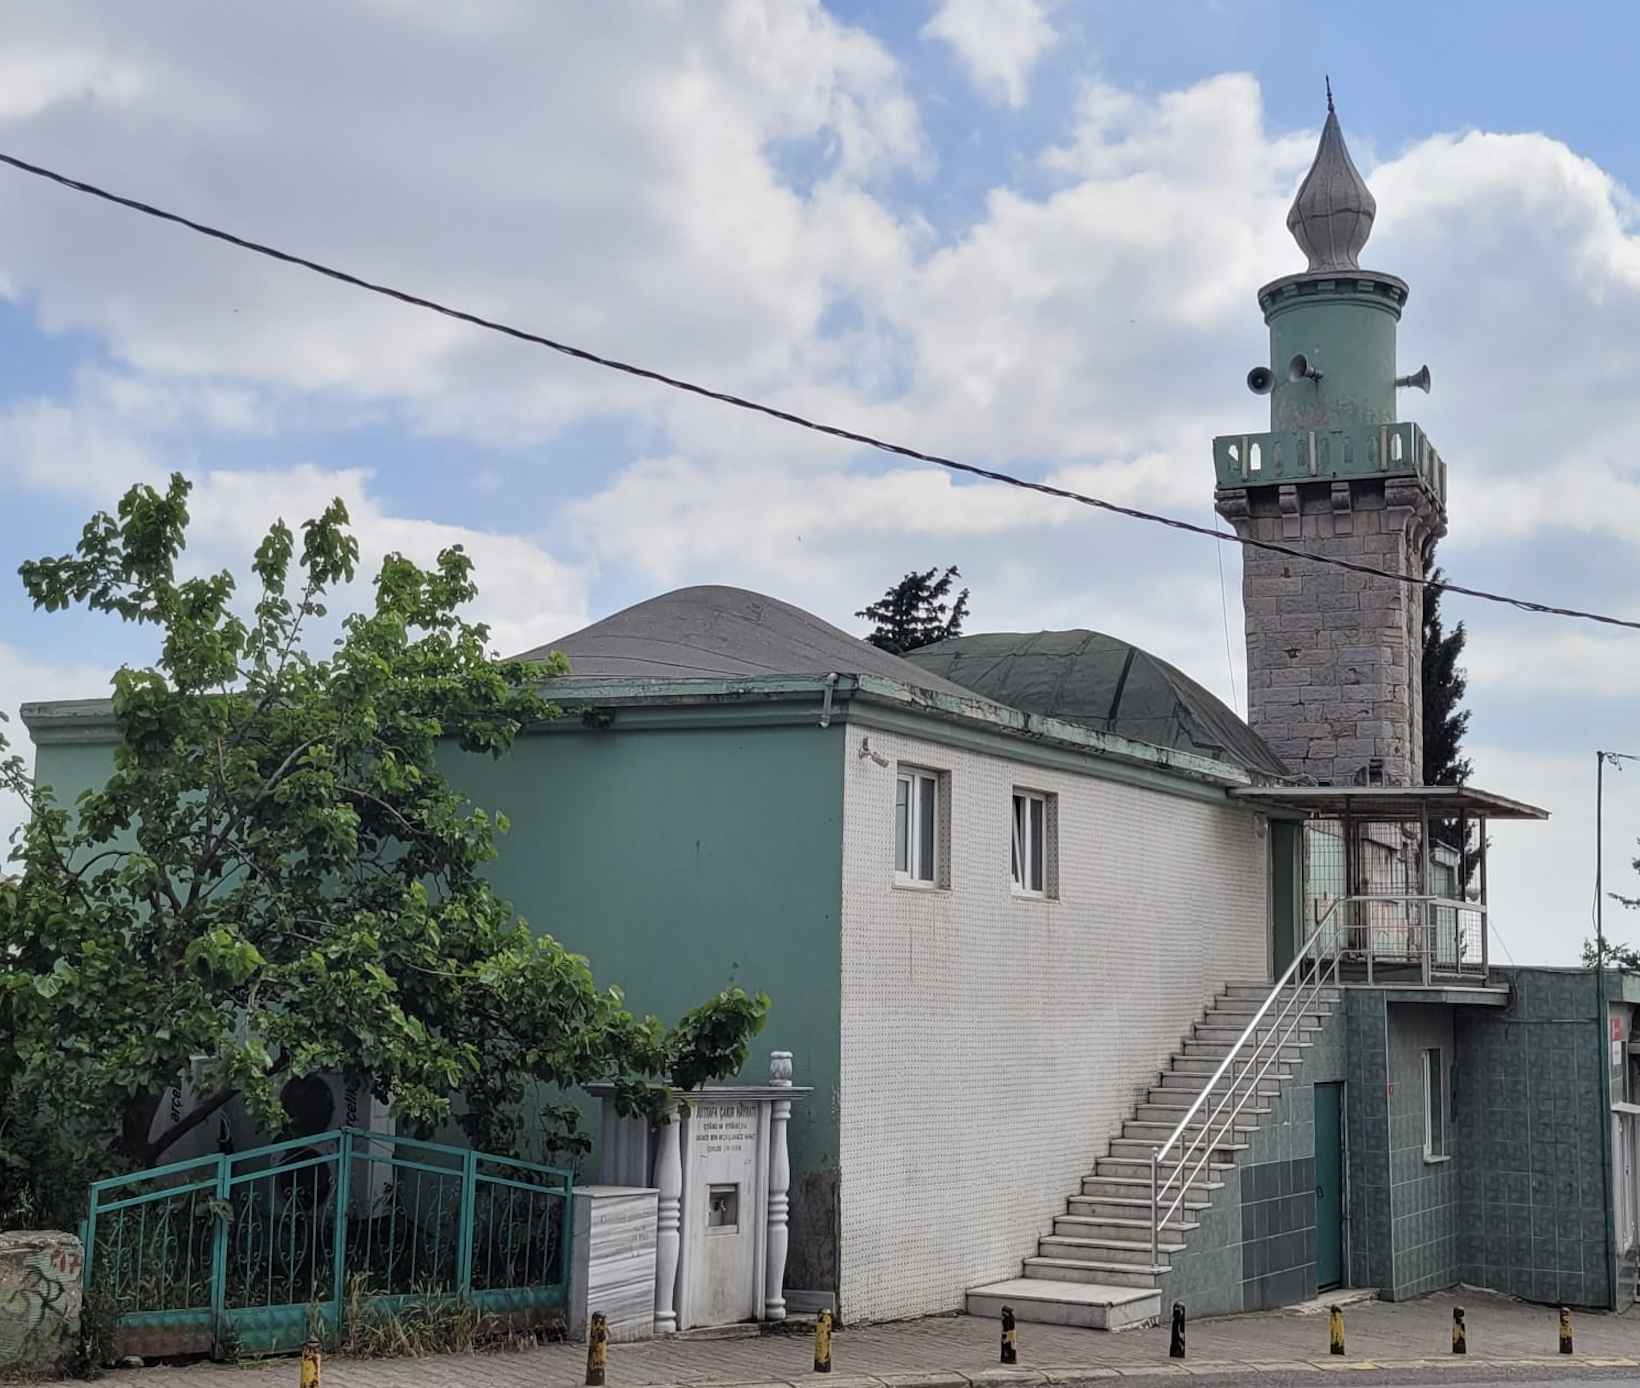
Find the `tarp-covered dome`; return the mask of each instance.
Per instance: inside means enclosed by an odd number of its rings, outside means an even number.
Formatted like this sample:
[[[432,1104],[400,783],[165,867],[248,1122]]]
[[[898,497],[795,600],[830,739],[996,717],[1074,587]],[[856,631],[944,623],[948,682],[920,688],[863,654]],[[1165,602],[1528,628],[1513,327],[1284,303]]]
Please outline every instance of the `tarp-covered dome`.
[[[1288,770],[1267,744],[1218,698],[1167,662],[1116,638],[1086,630],[1052,632],[979,634],[946,640],[908,653],[906,661],[983,697],[1027,713],[1048,716],[1135,741],[1218,759],[1267,776],[1288,777]]]
[[[581,630],[523,654],[520,659],[542,660],[553,650],[566,655],[573,676],[670,680],[788,676],[823,676],[829,673],[878,675],[904,685],[971,699],[972,692],[945,681],[931,668],[913,666],[791,604],[737,587],[710,585],[679,589],[641,602]]]

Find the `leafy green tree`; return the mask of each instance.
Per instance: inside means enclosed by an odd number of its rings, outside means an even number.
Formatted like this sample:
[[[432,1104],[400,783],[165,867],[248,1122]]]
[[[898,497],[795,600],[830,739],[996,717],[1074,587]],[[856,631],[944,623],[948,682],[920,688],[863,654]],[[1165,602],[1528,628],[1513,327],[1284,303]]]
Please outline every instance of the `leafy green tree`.
[[[866,638],[871,644],[896,655],[960,635],[968,610],[969,589],[963,589],[953,602],[947,602],[954,580],[961,577],[956,566],[950,566],[942,574],[937,569],[909,573],[880,599],[855,615],[874,624],[874,629]]]
[[[1468,635],[1461,620],[1448,633],[1441,618],[1439,584],[1445,576],[1438,567],[1431,575],[1432,584],[1423,589],[1422,726],[1423,731],[1422,762],[1425,785],[1458,785],[1467,782],[1473,771],[1472,761],[1461,753],[1470,718],[1470,712],[1460,707],[1467,689],[1467,672],[1459,665]]]
[[[385,1098],[410,1131],[427,1131],[454,1117],[477,1146],[517,1150],[529,1127],[522,1104],[540,1082],[567,1090],[594,1080],[615,1082],[629,1111],[658,1104],[650,1080],[686,1088],[739,1070],[769,1001],[731,988],[669,1027],[626,1011],[618,989],[596,987],[586,960],[530,930],[485,877],[506,821],[472,805],[448,777],[452,750],[502,757],[522,730],[560,712],[540,694],[540,677],[566,668],[499,661],[488,654],[488,630],[458,615],[475,594],[470,558],[451,548],[429,570],[391,554],[375,578],[373,606],[347,616],[327,653],[309,652],[329,594],[353,578],[359,553],[340,500],[295,533],[277,523],[254,554],[255,593],[240,612],[229,572],[179,578],[189,485],[175,476],[164,493],[141,485],[87,525],[74,553],[22,565],[25,590],[47,612],[76,607],[156,628],[159,650],[151,666],[120,669],[112,684],[118,741],[111,778],[66,807],[7,756],[0,776],[32,810],[0,897],[0,1100],[8,1117],[39,1114],[54,1142],[83,1161],[140,1167],[235,1098],[272,1129],[284,1122],[279,1090],[291,1078],[335,1072]],[[160,1099],[194,1057],[204,1057],[202,1094],[190,1116],[155,1139],[150,1133]],[[17,1123],[0,1128],[0,1162],[32,1160]]]

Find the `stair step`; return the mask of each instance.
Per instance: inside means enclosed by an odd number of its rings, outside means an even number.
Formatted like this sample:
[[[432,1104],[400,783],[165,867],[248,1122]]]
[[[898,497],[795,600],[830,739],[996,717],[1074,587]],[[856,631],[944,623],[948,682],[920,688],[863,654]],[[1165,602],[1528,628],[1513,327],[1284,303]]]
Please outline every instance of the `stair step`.
[[[1256,1014],[1264,1005],[1269,996],[1268,990],[1259,996],[1222,995],[1214,999],[1206,1010],[1211,1012],[1249,1016]],[[1306,998],[1301,1011],[1311,1015],[1329,1015],[1335,1000],[1310,994]],[[1281,996],[1271,1007],[1271,1011],[1278,1011],[1287,1005],[1291,997],[1291,990],[1284,990]]]
[[[1212,1068],[1196,1071],[1171,1068],[1159,1076],[1159,1087],[1172,1091],[1185,1091],[1192,1095],[1202,1092],[1212,1075]],[[1261,1085],[1277,1085],[1292,1074],[1290,1067],[1283,1063],[1277,1063],[1265,1072]],[[1222,1092],[1229,1086],[1227,1077],[1220,1081],[1214,1092]],[[1179,1063],[1175,1060],[1174,1067]]]
[[[1274,983],[1233,983],[1226,986],[1215,1001],[1222,999],[1241,999],[1250,998],[1261,1001],[1269,996],[1274,986]],[[1332,1003],[1339,1002],[1341,990],[1329,986],[1318,989],[1314,995],[1320,1000]]]
[[[1231,1052],[1234,1043],[1232,1039],[1218,1041],[1189,1038],[1183,1042],[1180,1054],[1187,1057],[1202,1058],[1212,1057],[1216,1065],[1209,1068],[1208,1073]],[[1290,1040],[1279,1048],[1279,1060],[1298,1062],[1302,1057],[1303,1050],[1307,1049],[1314,1043],[1304,1040]]]
[[[1127,1122],[1143,1125],[1156,1125],[1171,1132],[1184,1117],[1189,1107],[1185,1104],[1173,1105],[1159,1105],[1146,1102],[1135,1107],[1135,1117]],[[1205,1104],[1192,1116],[1186,1131],[1191,1132],[1199,1130],[1213,1116],[1210,1104]],[[1271,1112],[1269,1105],[1257,1105],[1249,1102],[1242,1104],[1237,1119],[1261,1116]],[[1258,1124],[1251,1122],[1237,1124],[1248,1131],[1256,1130]],[[1221,1121],[1228,1114],[1221,1114],[1217,1121]]]
[[[1144,1119],[1129,1119],[1124,1122],[1121,1137],[1150,1141],[1158,1147],[1172,1136],[1177,1126],[1177,1118],[1170,1122]],[[1215,1135],[1247,1134],[1257,1132],[1259,1124],[1253,1119],[1255,1115],[1271,1111],[1266,1109],[1243,1109],[1231,1125],[1227,1125],[1222,1117],[1211,1126]],[[1199,1114],[1184,1133],[1184,1141],[1193,1141],[1207,1129]]]
[[[1000,1319],[1003,1305],[1008,1305],[1017,1321],[1114,1331],[1155,1321],[1160,1315],[1160,1293],[1153,1286],[1149,1288],[1070,1281],[1059,1282],[1029,1276],[971,1289],[964,1298],[967,1315]]]
[[[1321,1030],[1320,1024],[1301,1022],[1295,1027],[1261,1027],[1249,1040],[1247,1049],[1250,1055],[1253,1045],[1267,1051],[1277,1036],[1284,1038],[1288,1044],[1299,1043],[1315,1037]],[[1246,1027],[1227,1024],[1216,1025],[1211,1022],[1197,1022],[1193,1027],[1190,1039],[1209,1041],[1222,1041],[1233,1045],[1242,1040]]]
[[[1067,1213],[1072,1216],[1088,1216],[1110,1219],[1143,1218],[1147,1223],[1151,1206],[1148,1182],[1142,1195],[1086,1194],[1069,1196]],[[1188,1194],[1180,1207],[1182,1211],[1194,1213],[1210,1208],[1210,1199],[1204,1194]]]
[[[1149,1267],[1153,1265],[1151,1245],[1147,1234],[1144,1239],[1098,1239],[1053,1235],[1045,1236],[1038,1241],[1038,1256],[1068,1259],[1074,1261],[1109,1263]],[[1182,1242],[1164,1242],[1158,1245],[1157,1254],[1165,1265],[1173,1253],[1183,1253],[1185,1246]]]
[[[1150,1149],[1141,1156],[1125,1156],[1118,1154],[1108,1154],[1097,1159],[1094,1172],[1088,1174],[1094,1179],[1125,1178],[1142,1180],[1148,1190],[1151,1174]],[[1214,1160],[1204,1171],[1196,1175],[1196,1182],[1216,1180],[1212,1173],[1233,1169],[1235,1162],[1228,1160]],[[1175,1164],[1167,1161],[1159,1166],[1159,1175],[1164,1178],[1170,1174]]]
[[[1160,1084],[1145,1094],[1145,1104],[1181,1115],[1202,1096],[1202,1087],[1199,1083],[1188,1089],[1181,1085],[1169,1088],[1168,1084]],[[1281,1083],[1265,1078],[1258,1082],[1258,1095],[1262,1099],[1281,1099]],[[1228,1084],[1220,1084],[1202,1102],[1202,1106],[1218,1103],[1232,1093],[1243,1094],[1245,1089],[1232,1090]]]
[[[1153,1268],[1129,1264],[1108,1264],[1033,1256],[1024,1259],[1023,1268],[1025,1277],[1147,1288],[1157,1287],[1158,1272]]]
[[[1147,1246],[1150,1234],[1150,1220],[1147,1213],[1144,1219],[1134,1218],[1130,1212],[1124,1216],[1085,1215],[1069,1214],[1055,1217],[1050,1239],[1058,1239],[1127,1242],[1135,1240],[1143,1241]],[[1198,1223],[1182,1219],[1176,1215],[1159,1230],[1161,1238],[1182,1248],[1185,1234],[1199,1227]]]
[[[1140,1201],[1148,1207],[1151,1187],[1148,1174],[1138,1177],[1094,1173],[1082,1178],[1082,1196],[1073,1196],[1070,1200],[1087,1199],[1131,1199]],[[1210,1202],[1211,1193],[1223,1187],[1223,1181],[1205,1180],[1199,1177],[1188,1186],[1188,1201],[1198,1201],[1204,1206]]]
[[[1110,1140],[1110,1155],[1131,1159],[1143,1158],[1147,1162],[1159,1143],[1145,1138],[1120,1137]],[[1216,1160],[1222,1160],[1219,1154],[1244,1151],[1248,1144],[1224,1141],[1211,1145]]]

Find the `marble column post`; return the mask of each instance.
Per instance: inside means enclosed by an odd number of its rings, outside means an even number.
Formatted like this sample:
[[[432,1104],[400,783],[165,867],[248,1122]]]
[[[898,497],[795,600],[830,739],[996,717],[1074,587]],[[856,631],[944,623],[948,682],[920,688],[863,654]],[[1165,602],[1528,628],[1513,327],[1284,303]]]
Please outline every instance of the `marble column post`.
[[[787,1131],[791,1108],[790,1099],[776,1099],[770,1104],[768,1198],[767,1215],[765,1319],[778,1321],[785,1319],[784,1275],[788,1251],[789,1231],[788,1227],[790,1172]],[[792,1084],[793,1065],[791,1052],[771,1052],[770,1087],[789,1088]]]
[[[678,1328],[678,1310],[676,1306],[677,1278],[681,1247],[680,1216],[683,1172],[681,1158],[681,1106],[674,1106],[668,1114],[668,1121],[659,1131],[659,1149],[656,1161],[656,1185],[658,1189],[655,1308],[654,1328],[657,1335],[673,1334]]]

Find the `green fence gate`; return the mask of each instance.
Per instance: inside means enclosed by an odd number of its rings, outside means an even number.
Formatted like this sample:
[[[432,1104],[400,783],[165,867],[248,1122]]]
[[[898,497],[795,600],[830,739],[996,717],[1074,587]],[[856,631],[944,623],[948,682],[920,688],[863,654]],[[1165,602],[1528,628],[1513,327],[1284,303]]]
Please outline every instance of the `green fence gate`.
[[[568,1171],[430,1142],[355,1129],[343,1129],[245,1151],[184,1161],[93,1184],[84,1228],[85,1284],[119,1313],[121,1353],[275,1353],[295,1349],[318,1327],[338,1331],[349,1305],[394,1311],[416,1301],[455,1301],[523,1323],[542,1320],[567,1302],[574,1183]]]

